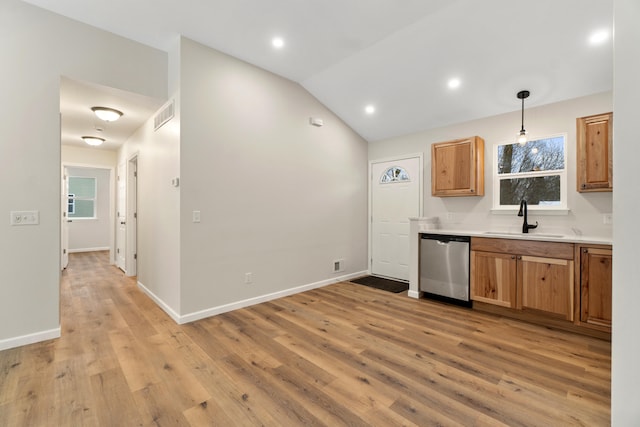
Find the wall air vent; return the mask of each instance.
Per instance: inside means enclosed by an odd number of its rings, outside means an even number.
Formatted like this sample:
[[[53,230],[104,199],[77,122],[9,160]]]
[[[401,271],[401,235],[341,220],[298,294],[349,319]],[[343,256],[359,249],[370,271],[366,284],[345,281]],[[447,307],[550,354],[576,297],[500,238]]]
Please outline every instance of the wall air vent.
[[[171,99],[160,111],[154,118],[154,131],[156,131],[169,121],[174,117],[174,107],[175,101]]]

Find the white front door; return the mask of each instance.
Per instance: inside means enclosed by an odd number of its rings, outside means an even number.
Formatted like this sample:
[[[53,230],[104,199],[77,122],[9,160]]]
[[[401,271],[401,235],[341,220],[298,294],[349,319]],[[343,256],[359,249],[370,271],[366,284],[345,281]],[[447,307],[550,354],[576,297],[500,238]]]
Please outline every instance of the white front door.
[[[117,267],[126,272],[126,163],[121,163],[117,169],[117,204],[116,208],[117,212],[116,219],[116,253],[115,259]]]
[[[409,217],[420,217],[422,210],[421,204],[422,180],[422,156],[417,156],[388,161],[376,162],[371,163],[371,180],[370,184],[371,206],[371,274],[407,281],[409,280]]]

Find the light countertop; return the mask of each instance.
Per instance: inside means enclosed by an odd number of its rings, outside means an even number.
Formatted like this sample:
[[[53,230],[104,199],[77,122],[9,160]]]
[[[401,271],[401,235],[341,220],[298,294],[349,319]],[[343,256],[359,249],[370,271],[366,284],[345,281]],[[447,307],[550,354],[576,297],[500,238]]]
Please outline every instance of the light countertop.
[[[495,238],[523,240],[529,240],[572,243],[603,244],[612,245],[612,239],[605,237],[584,235],[575,233],[571,234],[549,233],[536,233],[534,229],[528,233],[519,233],[507,231],[483,231],[464,229],[460,229],[430,228],[430,226],[419,226],[419,233],[424,234],[440,234],[464,236],[476,237]]]

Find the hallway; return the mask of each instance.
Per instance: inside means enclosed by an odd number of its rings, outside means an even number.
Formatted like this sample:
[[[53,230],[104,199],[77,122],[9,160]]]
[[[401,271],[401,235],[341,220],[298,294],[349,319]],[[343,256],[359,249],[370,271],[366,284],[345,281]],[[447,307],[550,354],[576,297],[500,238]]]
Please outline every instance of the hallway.
[[[542,328],[424,300],[416,300],[350,283],[341,283],[180,326],[176,324],[115,267],[108,264],[107,252],[72,254],[62,282],[62,338],[0,352],[0,426],[94,426],[314,425],[512,425],[609,425],[610,399],[610,342]]]

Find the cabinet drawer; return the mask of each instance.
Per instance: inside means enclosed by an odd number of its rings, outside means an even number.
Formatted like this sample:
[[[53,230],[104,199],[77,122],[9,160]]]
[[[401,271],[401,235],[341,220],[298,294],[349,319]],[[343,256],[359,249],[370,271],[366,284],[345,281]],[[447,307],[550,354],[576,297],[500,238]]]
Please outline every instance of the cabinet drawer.
[[[494,238],[472,237],[471,242],[471,250],[488,252],[507,253],[513,254],[554,258],[572,260],[574,257],[574,243],[534,241],[528,241],[512,239]]]

